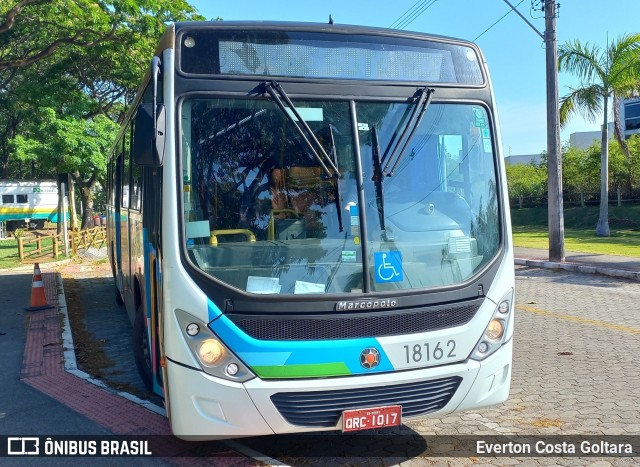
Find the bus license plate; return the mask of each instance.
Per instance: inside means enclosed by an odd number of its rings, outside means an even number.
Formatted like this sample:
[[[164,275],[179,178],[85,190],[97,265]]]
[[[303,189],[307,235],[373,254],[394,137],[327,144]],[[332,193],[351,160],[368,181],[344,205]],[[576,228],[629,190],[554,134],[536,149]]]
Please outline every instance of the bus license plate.
[[[402,411],[401,406],[395,405],[393,406],[387,406],[372,408],[347,410],[343,411],[343,432],[347,432],[371,429],[386,427],[397,426],[401,425]]]

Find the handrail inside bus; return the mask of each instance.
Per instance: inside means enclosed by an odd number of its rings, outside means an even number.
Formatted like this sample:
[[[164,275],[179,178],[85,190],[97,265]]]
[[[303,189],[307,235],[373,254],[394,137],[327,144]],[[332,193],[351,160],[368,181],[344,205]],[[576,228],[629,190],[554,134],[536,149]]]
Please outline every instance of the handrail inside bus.
[[[214,246],[218,246],[218,241],[217,237],[223,235],[233,235],[240,234],[246,236],[247,241],[252,242],[256,242],[255,234],[248,229],[220,229],[218,230],[212,230],[210,233],[210,245]]]

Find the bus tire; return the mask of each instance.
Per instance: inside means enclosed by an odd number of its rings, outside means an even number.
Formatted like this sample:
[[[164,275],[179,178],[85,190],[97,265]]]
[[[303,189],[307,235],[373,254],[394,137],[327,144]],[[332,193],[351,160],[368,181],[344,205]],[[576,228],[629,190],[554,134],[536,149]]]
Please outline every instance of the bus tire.
[[[137,310],[133,328],[133,339],[134,355],[138,371],[143,382],[146,388],[150,391],[153,389],[152,382],[152,373],[151,352],[148,340],[148,335],[146,331],[145,318],[142,305],[139,305]]]

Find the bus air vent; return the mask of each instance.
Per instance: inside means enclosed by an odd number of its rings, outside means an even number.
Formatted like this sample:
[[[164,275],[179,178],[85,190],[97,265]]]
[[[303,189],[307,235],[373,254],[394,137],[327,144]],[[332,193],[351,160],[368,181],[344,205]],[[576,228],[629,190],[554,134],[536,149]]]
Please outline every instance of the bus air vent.
[[[341,390],[277,393],[271,396],[272,401],[282,416],[292,425],[304,427],[336,427],[344,410],[362,408],[395,405],[401,405],[403,418],[422,415],[442,409],[454,395],[463,379],[458,376],[438,379],[393,385],[387,385]]]
[[[307,340],[340,339],[402,335],[439,330],[464,325],[472,319],[482,303],[483,298],[463,303],[416,308],[404,310],[371,312],[323,316],[259,315],[230,314],[226,315],[243,331],[254,338],[262,340]]]

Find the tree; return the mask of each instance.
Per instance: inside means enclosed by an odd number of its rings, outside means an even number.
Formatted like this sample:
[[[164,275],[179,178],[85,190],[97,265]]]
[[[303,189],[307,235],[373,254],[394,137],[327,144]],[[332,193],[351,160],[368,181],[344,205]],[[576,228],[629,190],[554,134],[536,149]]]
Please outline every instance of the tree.
[[[90,208],[94,185],[103,177],[108,149],[113,141],[101,138],[111,131],[105,115],[115,122],[120,120],[126,107],[131,101],[154,52],[158,41],[168,22],[203,19],[186,0],[5,0],[0,3],[0,147],[1,177],[5,178],[12,174],[34,177],[54,177],[59,173],[70,173],[77,182],[84,200],[83,207]],[[83,216],[85,223],[89,210],[85,209]]]
[[[82,200],[82,228],[89,224],[93,208],[93,191],[99,181],[104,186],[107,156],[118,130],[118,125],[102,114],[88,120],[69,117],[59,117],[52,108],[44,108],[40,112],[41,123],[31,137],[17,136],[14,142],[17,157],[22,160],[36,160],[56,173],[69,173],[78,186]]]
[[[630,154],[630,168],[629,181],[632,192],[640,187],[640,135],[636,134],[633,135],[626,141],[628,145]]]
[[[563,155],[563,185],[566,189],[574,191],[579,194],[581,207],[585,207],[585,194],[597,190],[598,182],[598,168],[600,157],[600,151],[599,144],[594,142],[594,144],[585,150],[574,147],[567,148]]]
[[[506,167],[508,187],[508,191],[511,196],[518,199],[518,203],[520,210],[523,206],[524,197],[538,198],[544,194],[546,188],[547,178],[547,174],[546,167],[541,167],[531,164],[527,165],[509,165]]]
[[[46,59],[66,49],[88,49],[109,43],[129,43],[145,38],[153,40],[160,36],[156,33],[164,28],[165,22],[190,19],[204,19],[184,0],[105,0],[101,1],[83,0],[5,0],[0,5],[0,89],[4,88],[17,74],[19,70]]]
[[[607,46],[606,50],[602,50],[596,45],[583,44],[578,41],[568,42],[559,48],[559,70],[575,74],[582,81],[579,87],[570,89],[570,93],[561,99],[560,114],[560,123],[565,124],[573,113],[579,112],[589,120],[594,122],[600,113],[603,119],[601,143],[601,181],[600,209],[596,232],[597,236],[610,236],[608,217],[608,190],[609,140],[608,131],[609,101],[629,95],[640,84],[640,33],[623,36]]]
[[[32,127],[38,125],[39,109],[43,107],[55,108],[58,112],[73,115],[83,115],[89,112],[92,107],[90,100],[75,80],[68,73],[56,72],[48,61],[44,60],[26,69],[21,70],[0,95],[0,157],[1,167],[0,178],[6,178],[17,171],[11,169],[11,141],[19,134],[28,135]],[[48,174],[34,169],[31,179],[37,176],[47,176],[54,177],[56,173]],[[39,165],[34,161],[34,168]]]

